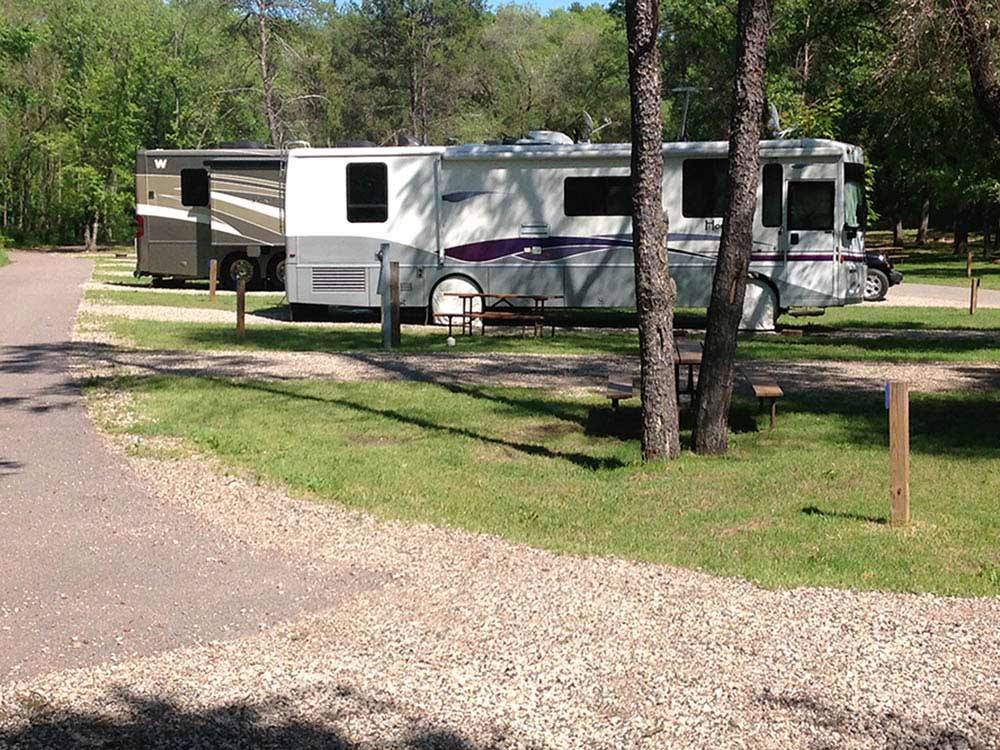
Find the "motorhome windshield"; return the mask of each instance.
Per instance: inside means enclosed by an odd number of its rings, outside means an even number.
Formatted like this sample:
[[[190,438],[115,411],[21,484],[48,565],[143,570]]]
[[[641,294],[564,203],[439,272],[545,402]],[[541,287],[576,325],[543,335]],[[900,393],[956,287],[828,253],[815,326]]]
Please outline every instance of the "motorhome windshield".
[[[860,164],[845,164],[844,183],[845,217],[845,227],[852,229],[864,229],[867,217],[867,210],[865,194],[864,166]]]

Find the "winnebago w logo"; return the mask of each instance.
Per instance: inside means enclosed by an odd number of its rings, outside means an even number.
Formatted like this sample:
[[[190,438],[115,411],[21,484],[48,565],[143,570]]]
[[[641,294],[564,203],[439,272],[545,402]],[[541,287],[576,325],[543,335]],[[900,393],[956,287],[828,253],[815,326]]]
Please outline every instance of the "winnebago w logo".
[[[167,159],[154,159],[154,164],[157,169],[165,169],[167,164]]]

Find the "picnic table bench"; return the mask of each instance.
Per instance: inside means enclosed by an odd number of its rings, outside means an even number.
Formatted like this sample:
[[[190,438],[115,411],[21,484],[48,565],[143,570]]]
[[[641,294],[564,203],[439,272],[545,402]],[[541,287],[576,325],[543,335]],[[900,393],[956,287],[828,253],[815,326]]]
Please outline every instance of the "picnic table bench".
[[[462,313],[448,313],[441,315],[448,319],[449,335],[452,336],[454,318],[461,319],[463,334],[472,335],[474,321],[479,320],[482,325],[482,335],[485,335],[486,323],[490,321],[532,324],[535,337],[543,335],[545,320],[545,303],[552,300],[563,299],[563,295],[525,294],[513,293],[454,292],[448,292],[444,295],[462,299]],[[482,300],[482,311],[473,310],[476,298]],[[530,307],[514,305],[517,300],[533,302]],[[555,328],[554,323],[551,328],[553,337]],[[489,305],[490,298],[496,301]]]

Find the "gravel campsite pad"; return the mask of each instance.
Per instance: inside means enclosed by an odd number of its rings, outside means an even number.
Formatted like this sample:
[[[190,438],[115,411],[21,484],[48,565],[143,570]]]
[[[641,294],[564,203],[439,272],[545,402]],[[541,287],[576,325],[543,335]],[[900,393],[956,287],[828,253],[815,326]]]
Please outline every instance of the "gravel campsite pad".
[[[389,354],[381,352],[334,353],[259,351],[175,351],[131,349],[99,328],[77,331],[77,361],[80,377],[101,377],[126,374],[167,374],[230,378],[252,377],[273,380],[316,378],[339,380],[413,380],[475,385],[524,386],[560,390],[568,393],[597,392],[606,384],[608,372],[638,367],[637,358],[584,355],[494,354]],[[913,363],[841,362],[829,361],[761,361],[740,363],[743,373],[777,379],[792,390],[835,389],[880,390],[887,380],[907,380],[919,391],[984,390],[1000,389],[1000,368],[993,364],[965,363]]]

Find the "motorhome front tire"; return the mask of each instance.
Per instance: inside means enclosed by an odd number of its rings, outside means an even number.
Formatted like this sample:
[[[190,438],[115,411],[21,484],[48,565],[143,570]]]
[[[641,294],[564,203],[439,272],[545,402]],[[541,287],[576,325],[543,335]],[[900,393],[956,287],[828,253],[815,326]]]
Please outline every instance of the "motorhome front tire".
[[[279,252],[274,254],[268,263],[267,280],[268,286],[275,291],[285,291],[285,279],[286,257],[284,252]]]
[[[467,304],[461,297],[449,296],[458,293],[479,293],[483,291],[470,279],[463,276],[449,276],[438,282],[433,289],[430,300],[431,316],[432,322],[439,325],[447,325],[449,321],[448,315],[457,316],[463,314],[463,305]],[[472,298],[472,312],[482,312],[482,298]],[[460,325],[460,321],[455,317],[454,322]]]

